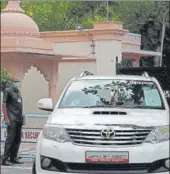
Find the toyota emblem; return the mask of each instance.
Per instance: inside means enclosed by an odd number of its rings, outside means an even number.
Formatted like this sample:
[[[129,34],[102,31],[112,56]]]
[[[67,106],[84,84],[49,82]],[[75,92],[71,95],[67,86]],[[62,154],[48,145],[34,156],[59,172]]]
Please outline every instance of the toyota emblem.
[[[105,128],[107,129],[103,129],[101,132],[101,135],[103,139],[112,139],[115,135],[115,131],[111,128]]]

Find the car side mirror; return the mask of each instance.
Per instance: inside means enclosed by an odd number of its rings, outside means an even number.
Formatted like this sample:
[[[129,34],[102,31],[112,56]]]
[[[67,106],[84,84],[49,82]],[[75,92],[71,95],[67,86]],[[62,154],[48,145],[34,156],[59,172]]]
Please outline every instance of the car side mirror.
[[[43,98],[39,100],[38,99],[37,106],[40,110],[51,111],[52,113],[53,109],[53,102],[51,98]]]

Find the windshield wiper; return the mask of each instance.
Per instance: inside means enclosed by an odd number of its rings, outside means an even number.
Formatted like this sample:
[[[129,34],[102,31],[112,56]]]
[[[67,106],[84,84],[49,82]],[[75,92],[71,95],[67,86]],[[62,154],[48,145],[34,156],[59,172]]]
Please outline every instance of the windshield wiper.
[[[157,107],[147,106],[136,106],[136,108],[145,109],[165,109],[161,107]]]
[[[114,108],[114,106],[112,105],[94,105],[90,106],[85,106],[82,108]]]
[[[137,108],[142,109],[165,109],[163,107],[159,107],[145,106],[120,106],[118,107],[125,108],[130,108],[134,109],[132,108],[139,109]]]
[[[93,105],[89,106],[72,106],[60,107],[63,109],[70,108],[68,109],[77,108],[114,108],[114,106],[110,105]]]

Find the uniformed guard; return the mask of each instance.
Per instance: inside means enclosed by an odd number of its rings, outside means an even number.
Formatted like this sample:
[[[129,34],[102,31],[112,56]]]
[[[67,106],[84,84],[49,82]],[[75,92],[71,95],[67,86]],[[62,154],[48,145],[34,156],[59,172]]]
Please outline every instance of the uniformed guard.
[[[4,153],[2,160],[2,165],[9,166],[10,166],[13,164],[22,164],[18,159],[17,157],[21,141],[21,133],[23,122],[23,109],[22,98],[19,89],[20,85],[20,81],[16,78],[12,78],[12,84],[10,88],[8,88],[4,91],[3,98],[3,106],[4,119],[5,123],[7,126],[7,136],[5,144]]]

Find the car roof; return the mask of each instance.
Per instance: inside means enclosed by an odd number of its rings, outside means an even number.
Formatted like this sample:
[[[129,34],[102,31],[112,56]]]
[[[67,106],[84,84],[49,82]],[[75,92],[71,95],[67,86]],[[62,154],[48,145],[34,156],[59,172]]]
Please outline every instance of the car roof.
[[[142,76],[136,75],[123,75],[107,76],[100,76],[94,75],[91,75],[87,76],[79,77],[73,80],[108,80],[106,79],[111,80],[109,79],[116,80],[134,80],[149,81],[155,81],[155,78],[151,77]]]

